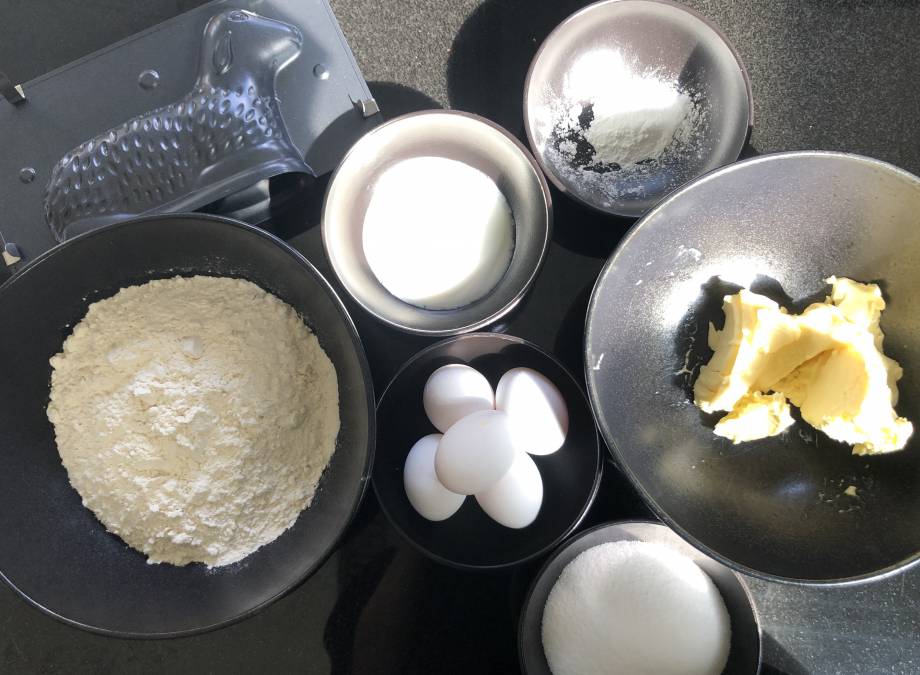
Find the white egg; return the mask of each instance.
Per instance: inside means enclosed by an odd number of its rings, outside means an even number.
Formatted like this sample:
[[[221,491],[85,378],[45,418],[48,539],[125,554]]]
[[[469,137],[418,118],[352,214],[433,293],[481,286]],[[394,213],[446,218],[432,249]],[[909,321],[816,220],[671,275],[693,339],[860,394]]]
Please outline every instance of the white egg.
[[[538,468],[532,458],[527,453],[517,453],[514,462],[508,472],[496,483],[485,491],[476,494],[476,500],[484,511],[494,520],[505,527],[517,529],[527,527],[535,520],[541,508],[543,497],[543,482]]]
[[[529,368],[515,368],[503,374],[496,389],[496,409],[507,413],[511,421],[516,444],[530,454],[547,455],[557,451],[564,443],[568,430],[569,419],[566,404],[558,388],[545,376]]]
[[[462,505],[466,497],[447,490],[438,480],[435,471],[435,457],[439,442],[442,438],[441,434],[431,434],[422,438],[414,444],[407,456],[403,473],[404,486],[408,498],[414,509],[423,517],[431,521],[442,521],[453,515]]]
[[[423,405],[428,418],[437,429],[444,434],[456,422],[474,412],[494,409],[494,393],[491,386],[485,377],[475,369],[462,364],[450,364],[437,369],[427,380],[423,394]]]
[[[483,491],[495,484],[510,468],[516,455],[508,417],[505,413],[492,410],[485,410],[468,415],[453,425],[443,436],[439,444],[435,460],[435,468],[438,479],[448,489],[454,492],[468,495]]]

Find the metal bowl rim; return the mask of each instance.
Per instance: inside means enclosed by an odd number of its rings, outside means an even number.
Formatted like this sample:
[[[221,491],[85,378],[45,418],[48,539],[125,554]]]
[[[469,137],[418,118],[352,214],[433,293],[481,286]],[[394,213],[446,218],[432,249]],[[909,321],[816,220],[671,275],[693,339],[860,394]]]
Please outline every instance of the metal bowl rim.
[[[504,317],[518,305],[533,285],[544,263],[553,233],[553,211],[551,194],[542,169],[526,146],[508,131],[493,121],[476,114],[458,110],[430,109],[403,114],[385,122],[368,132],[352,145],[332,174],[323,201],[321,216],[321,228],[324,251],[336,277],[346,292],[362,309],[384,324],[406,333],[431,337],[449,337],[480,330]],[[456,116],[481,123],[499,133],[512,143],[530,165],[536,178],[543,197],[543,211],[545,223],[544,236],[539,257],[525,282],[513,297],[501,308],[489,315],[452,328],[438,329],[427,329],[410,326],[393,320],[382,314],[355,294],[343,278],[335,257],[331,254],[326,233],[332,228],[328,221],[327,212],[332,188],[341,169],[352,156],[356,154],[362,141],[384,128],[415,118],[436,115]],[[428,310],[410,305],[418,312],[436,312],[442,310]]]
[[[741,153],[754,125],[754,105],[752,87],[750,76],[738,50],[718,25],[704,15],[689,7],[672,0],[599,0],[574,12],[553,29],[540,45],[531,62],[525,78],[523,99],[524,125],[527,139],[531,149],[536,147],[529,119],[531,82],[535,66],[554,37],[569,23],[573,21],[580,15],[591,11],[602,5],[620,2],[662,4],[684,12],[699,20],[714,32],[732,53],[739,68],[745,85],[747,117],[747,131],[740,143],[737,152],[732,154],[737,158]],[[540,167],[556,188],[580,204],[596,212],[631,219],[638,219],[650,212],[657,204],[641,215],[623,213],[613,208],[603,208],[584,199],[579,195],[569,190],[549,167],[544,165],[541,153],[533,152],[534,156]],[[659,204],[668,196],[707,173],[706,172],[662,195]],[[712,170],[717,170],[727,165]]]
[[[627,478],[656,516],[690,544],[715,560],[741,573],[767,581],[807,587],[841,587],[857,585],[865,582],[885,579],[920,563],[920,550],[904,559],[876,571],[850,577],[823,579],[811,579],[781,576],[763,572],[733,560],[709,547],[684,529],[666,513],[640,482],[626,461],[611,430],[600,415],[601,405],[588,363],[592,319],[598,300],[598,288],[617,258],[638,230],[672,202],[699,185],[754,164],[800,158],[825,157],[855,162],[893,173],[913,183],[920,189],[920,178],[890,163],[854,153],[810,150],[771,153],[726,165],[703,175],[670,194],[633,225],[618,244],[600,271],[590,297],[586,314],[583,349],[586,385],[596,423],[617,467]]]
[[[524,628],[525,620],[533,600],[535,590],[538,583],[545,575],[552,564],[561,557],[577,542],[599,531],[633,524],[644,525],[652,525],[675,531],[666,524],[659,521],[648,519],[635,518],[631,519],[609,521],[599,524],[580,532],[563,542],[546,560],[534,576],[524,596],[517,628],[519,665],[526,674],[524,652],[525,641]],[[755,675],[760,672],[762,666],[763,652],[763,633],[760,613],[744,577],[733,568],[715,560],[730,572],[738,582],[744,594],[752,614],[757,632],[757,670]]]

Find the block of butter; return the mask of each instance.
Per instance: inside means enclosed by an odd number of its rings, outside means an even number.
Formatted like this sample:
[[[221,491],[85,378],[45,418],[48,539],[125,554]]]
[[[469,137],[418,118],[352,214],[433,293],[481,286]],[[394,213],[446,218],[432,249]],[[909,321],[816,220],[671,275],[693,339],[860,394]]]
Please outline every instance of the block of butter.
[[[832,294],[822,303],[811,304],[802,314],[793,315],[763,295],[744,290],[724,298],[725,327],[718,331],[710,324],[709,345],[715,354],[702,368],[694,386],[695,404],[706,412],[728,411],[715,427],[715,433],[737,443],[779,434],[793,423],[788,402],[798,407],[804,420],[830,437],[852,445],[854,454],[879,454],[902,449],[913,431],[912,423],[895,412],[898,394],[897,383],[903,372],[898,363],[884,355],[880,316],[886,305],[878,286],[831,276]]]

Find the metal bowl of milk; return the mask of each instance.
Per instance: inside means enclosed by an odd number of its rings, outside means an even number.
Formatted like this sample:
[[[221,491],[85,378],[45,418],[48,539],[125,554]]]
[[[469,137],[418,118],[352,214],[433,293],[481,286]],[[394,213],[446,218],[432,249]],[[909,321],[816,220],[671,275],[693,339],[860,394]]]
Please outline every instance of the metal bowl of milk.
[[[714,24],[690,9],[666,0],[602,0],[571,15],[546,38],[533,60],[525,82],[524,115],[528,142],[549,178],[561,190],[582,203],[606,213],[639,218],[668,193],[704,173],[737,160],[752,125],[752,99],[750,82],[738,53]]]
[[[756,675],[761,669],[762,633],[757,609],[743,577],[686,543],[674,531],[660,523],[642,520],[629,520],[602,524],[574,536],[549,557],[533,580],[522,607],[518,629],[518,650],[522,671],[527,675],[564,675],[589,672],[630,673],[677,673],[701,675]]]
[[[478,330],[510,312],[530,288],[543,262],[551,236],[552,212],[548,186],[534,158],[510,133],[484,118],[462,112],[437,110],[409,114],[392,120],[367,133],[351,148],[332,177],[323,210],[322,232],[325,249],[334,271],[344,288],[364,309],[384,323],[409,333],[444,336]]]

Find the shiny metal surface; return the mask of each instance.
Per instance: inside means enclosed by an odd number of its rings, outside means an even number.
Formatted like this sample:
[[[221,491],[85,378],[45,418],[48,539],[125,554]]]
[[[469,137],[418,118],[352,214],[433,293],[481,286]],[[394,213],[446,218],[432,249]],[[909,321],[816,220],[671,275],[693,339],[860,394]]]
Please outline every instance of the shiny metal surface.
[[[543,170],[559,189],[592,208],[620,216],[639,217],[670,192],[694,178],[737,159],[752,124],[752,97],[749,79],[737,52],[715,25],[689,8],[663,0],[603,0],[572,14],[547,37],[532,61],[524,87],[524,120],[529,143]],[[638,76],[654,75],[697,98],[700,117],[685,148],[664,153],[660,159],[632,171],[616,170],[599,173],[585,168],[577,155],[575,163],[557,150],[562,139],[549,119],[551,109],[587,103],[571,99],[564,94],[565,81],[579,60],[601,50],[617,51]],[[598,92],[604,91],[609,75],[606,71],[596,74]]]
[[[551,675],[542,644],[542,616],[549,594],[565,567],[583,552],[602,544],[623,541],[640,541],[662,545],[690,558],[710,577],[722,596],[731,621],[731,644],[728,661],[722,675],[754,675],[761,670],[761,630],[759,618],[750,593],[742,577],[727,567],[690,546],[667,527],[655,522],[638,520],[602,524],[584,532],[566,542],[543,566],[530,588],[521,615],[518,639],[518,651],[522,669],[528,675]]]
[[[113,12],[87,7],[76,22],[47,4],[24,10],[42,30],[19,30],[20,34],[48,36],[51,26],[71,25],[66,38],[47,38],[54,49],[34,48],[29,40],[16,49],[9,33],[0,36],[4,48],[31,55],[26,63],[36,63],[35,52],[60,54],[44,66],[62,66],[42,75],[43,67],[30,68],[23,86],[28,104],[0,106],[0,186],[5,212],[3,233],[18,245],[27,262],[63,239],[105,223],[143,213],[192,211],[278,174],[294,170],[322,177],[334,169],[350,144],[381,121],[379,114],[367,119],[352,104],[373,99],[327,0],[176,0],[166,12],[154,2],[124,21],[123,33],[107,30]],[[210,30],[227,28],[232,38],[205,31],[214,16],[249,10],[262,19],[212,22]],[[115,134],[118,148],[106,134],[107,149],[82,145],[107,130]],[[65,154],[76,163],[65,174],[59,166],[52,185],[52,172]],[[25,18],[4,10],[4,25],[12,29]],[[281,23],[295,27],[302,37],[296,49]],[[19,182],[18,174],[25,165],[37,173],[30,183]],[[327,80],[316,79],[312,69],[321,62],[330,74]],[[209,66],[229,71],[195,82]],[[50,189],[49,212],[55,235],[45,222],[45,194]]]
[[[799,152],[763,156],[718,170],[675,193],[641,220],[624,239],[601,273],[588,308],[585,363],[589,392],[599,425],[618,464],[657,514],[693,544],[736,569],[771,580],[811,583],[855,581],[889,573],[920,558],[920,493],[917,478],[920,467],[920,435],[915,434],[904,451],[885,456],[860,457],[801,422],[781,436],[735,446],[711,433],[716,416],[703,415],[692,403],[692,383],[699,366],[710,357],[705,338],[709,321],[722,324],[721,297],[743,286],[765,294],[795,310],[827,293],[826,278],[834,274],[879,283],[889,304],[882,318],[886,352],[904,366],[898,413],[920,422],[920,179],[881,161],[839,153]],[[857,486],[857,499],[843,494],[848,485]]]
[[[382,125],[366,135],[353,146],[333,175],[323,208],[322,227],[324,247],[335,273],[349,294],[366,310],[383,322],[406,332],[428,335],[449,335],[472,331],[494,322],[514,308],[531,286],[542,264],[552,233],[552,212],[549,190],[541,172],[529,152],[509,133],[482,117],[460,112],[435,110],[405,115]],[[461,308],[450,310],[428,310],[404,302],[388,292],[370,270],[363,252],[362,237],[363,221],[375,180],[392,164],[416,156],[440,156],[463,162],[478,169],[494,180],[507,199],[515,220],[515,245],[510,265],[496,287],[485,297]]]
[[[301,153],[291,142],[280,111],[275,84],[280,71],[300,56],[304,36],[296,26],[241,10],[230,10],[214,15],[205,26],[194,89],[172,103],[142,113],[104,131],[66,152],[53,167],[44,198],[45,219],[59,242],[97,227],[147,213],[193,211],[267,178],[286,172],[311,172]],[[140,88],[155,89],[160,76],[149,69],[140,75]]]
[[[73,675],[148,670],[167,662],[177,672],[261,672],[269,662],[277,673],[423,675],[444,671],[479,673],[485,663],[493,673],[517,673],[517,655],[509,607],[509,574],[470,574],[432,562],[403,542],[369,494],[356,523],[331,558],[299,589],[252,620],[181,642],[103,639],[71,628],[34,610],[0,585],[0,662],[5,672],[66,671]],[[740,50],[756,87],[758,109],[752,145],[762,152],[801,148],[832,148],[876,156],[920,175],[920,135],[914,130],[920,102],[920,50],[916,50],[920,3],[909,0],[874,2],[686,0],[721,26]],[[545,36],[582,2],[399,0],[331,0],[334,11],[377,100],[388,114],[437,103],[483,114],[515,132],[523,130],[520,103],[495,91],[521,92],[528,64]],[[764,675],[846,673],[920,674],[917,606],[920,602],[920,566],[901,574],[860,587],[802,587],[748,579],[764,628]],[[621,234],[620,227],[559,197],[554,200],[555,239],[534,287],[506,328],[554,353],[571,371],[580,367],[586,301],[599,271]],[[22,82],[191,7],[193,0],[153,0],[113,13],[110,0],[10,2],[0,24],[0,67]],[[429,342],[396,331],[352,308],[380,392],[403,362]],[[278,232],[332,280],[317,227],[319,206],[310,199],[308,211],[295,200],[285,202]],[[609,471],[586,523],[647,516],[632,488],[614,471]],[[51,239],[49,230],[6,219],[0,231],[28,254],[29,234]],[[321,100],[299,96],[302,105],[321,105]],[[11,164],[15,185],[21,163]],[[172,80],[160,69],[162,87]],[[41,190],[41,175],[31,186]]]

